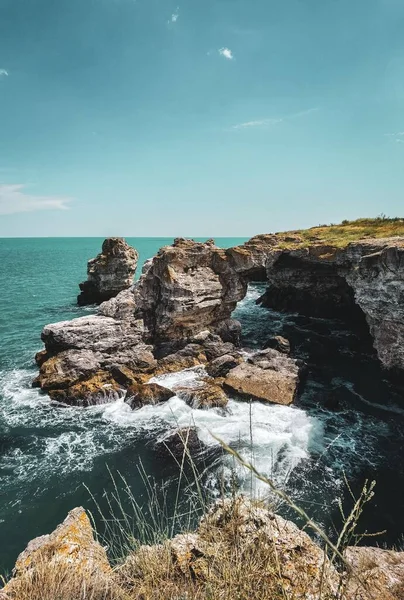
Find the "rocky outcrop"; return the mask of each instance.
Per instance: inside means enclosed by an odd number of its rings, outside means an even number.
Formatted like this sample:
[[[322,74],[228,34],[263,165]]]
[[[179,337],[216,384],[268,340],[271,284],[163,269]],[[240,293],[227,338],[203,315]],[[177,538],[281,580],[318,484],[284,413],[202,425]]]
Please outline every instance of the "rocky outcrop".
[[[76,589],[73,581],[87,582],[88,588],[92,587],[91,580],[104,581],[104,585],[111,575],[112,571],[105,550],[94,538],[93,530],[89,519],[83,508],[76,508],[70,512],[64,522],[60,525],[50,534],[39,537],[31,541],[26,548],[19,556],[13,570],[13,578],[5,587],[3,591],[6,598],[18,600],[19,597],[29,598],[34,597],[29,594],[30,585],[40,592],[42,587],[43,597],[52,597],[52,591],[57,594],[60,581],[71,579],[71,589],[73,593]],[[53,584],[55,589],[45,589]]]
[[[191,340],[195,335],[205,331],[210,332],[218,332],[222,339],[238,343],[239,329],[237,323],[231,321],[231,314],[239,301],[245,296],[247,288],[247,278],[236,272],[226,251],[215,246],[213,239],[205,243],[200,243],[179,238],[172,245],[161,249],[140,279],[135,291],[136,315],[143,320],[153,342],[156,346],[166,343],[173,344],[177,342],[184,345],[184,340]]]
[[[298,362],[273,349],[268,349],[257,353],[250,358],[248,362],[244,362],[228,372],[224,385],[239,394],[254,399],[267,401],[278,404],[288,405],[292,403],[296,396],[299,380],[299,373],[300,367]]]
[[[353,262],[357,264],[356,268],[349,270],[346,275],[346,280],[353,289],[356,302],[365,315],[378,357],[384,366],[390,369],[404,370],[404,238],[394,239],[375,241],[360,244],[359,248],[352,246],[347,252]]]
[[[233,310],[246,293],[248,281],[261,276],[264,268],[269,285],[268,291],[260,300],[264,306],[318,316],[342,317],[361,329],[363,340],[370,331],[379,359],[386,368],[404,372],[404,238],[359,241],[340,247],[319,243],[306,244],[300,235],[265,235],[255,237],[242,246],[225,250],[216,247],[211,239],[206,244],[178,238],[172,246],[163,247],[147,264],[138,283],[99,306],[99,314],[46,326],[41,335],[46,348],[36,356],[40,372],[35,384],[58,399],[68,402],[87,403],[115,397],[120,383],[113,376],[114,369],[122,367],[130,370],[137,381],[144,383],[148,376],[177,371],[206,363],[215,377],[228,376],[232,359],[221,360],[226,356],[239,360],[236,349],[240,335],[240,324],[231,318]],[[289,403],[294,396],[296,377],[289,374],[288,384],[278,368],[242,364],[230,380],[233,389],[264,399],[279,398],[285,392],[285,403]],[[289,351],[288,341],[275,338],[268,343],[285,354]],[[259,390],[258,381],[262,375],[269,388]],[[83,400],[76,396],[83,393],[89,396]],[[279,393],[274,392],[279,382]],[[250,383],[241,385],[241,379]]]
[[[230,590],[235,592],[234,597],[249,598],[253,589],[253,598],[286,597],[301,600],[320,598],[354,600],[401,600],[404,589],[404,553],[366,547],[348,547],[344,553],[344,562],[339,569],[329,559],[325,550],[294,524],[269,510],[263,503],[236,496],[217,500],[205,514],[194,532],[181,533],[163,543],[151,546],[142,546],[130,553],[118,568],[111,569],[104,548],[95,540],[89,519],[82,508],[73,509],[66,519],[54,532],[31,541],[17,559],[12,578],[0,593],[2,600],[54,598],[103,598],[110,600],[121,598],[153,597],[163,589],[173,597],[169,590],[175,591],[175,597],[187,597],[191,583],[193,591],[211,589],[216,597],[224,597]],[[156,448],[162,459],[182,464],[186,457],[204,455],[208,449],[199,440],[195,427],[172,431],[159,441]]]
[[[108,238],[103,242],[102,251],[96,258],[89,260],[87,269],[88,279],[79,285],[81,292],[77,299],[79,305],[98,304],[107,300],[115,296],[132,285],[137,266],[138,258],[138,254],[136,250],[128,245],[122,238]]]

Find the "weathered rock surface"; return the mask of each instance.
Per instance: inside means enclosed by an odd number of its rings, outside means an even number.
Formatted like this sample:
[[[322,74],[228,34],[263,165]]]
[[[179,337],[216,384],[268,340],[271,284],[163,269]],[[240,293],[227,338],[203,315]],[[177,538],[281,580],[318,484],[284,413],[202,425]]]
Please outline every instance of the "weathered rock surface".
[[[251,357],[247,363],[242,363],[230,371],[225,380],[225,385],[239,394],[255,399],[263,400],[279,404],[288,405],[292,403],[295,397],[299,381],[299,367],[296,361],[272,349],[268,349],[260,352]]]
[[[206,366],[206,371],[211,377],[216,378],[226,377],[229,371],[233,369],[242,362],[242,357],[228,354],[226,354],[217,358],[216,358],[209,362]]]
[[[228,405],[228,398],[222,388],[222,387],[212,382],[206,382],[198,387],[176,387],[176,394],[194,409],[215,408],[213,407],[224,408]]]
[[[175,395],[173,391],[156,383],[147,383],[145,384],[137,383],[132,385],[127,389],[125,401],[133,410],[146,405],[155,405],[167,401]]]
[[[130,287],[133,283],[133,279],[136,271],[138,259],[138,254],[136,250],[128,245],[122,238],[108,238],[103,242],[102,251],[96,258],[89,260],[87,270],[88,280],[80,284],[81,292],[77,299],[79,305],[94,304],[98,304],[107,300],[115,296],[120,292]]]
[[[398,552],[372,547],[348,547],[344,556],[346,560],[351,566],[356,576],[350,576],[348,581],[346,594],[348,599],[363,600],[370,598],[377,598],[377,600],[401,600],[404,595],[404,552]]]
[[[385,367],[404,373],[404,238],[379,239],[354,242],[342,249],[320,243],[306,247],[299,236],[264,235],[255,237],[242,246],[226,250],[217,248],[211,240],[203,244],[178,238],[173,245],[162,248],[148,264],[137,284],[100,305],[99,314],[45,326],[42,336],[46,350],[36,355],[40,373],[35,383],[45,391],[74,389],[66,395],[71,399],[86,391],[85,386],[75,387],[88,379],[88,403],[105,396],[105,385],[112,384],[112,393],[116,393],[113,375],[110,383],[106,374],[120,367],[131,369],[133,375],[154,375],[181,370],[209,362],[214,376],[228,376],[226,361],[213,362],[225,356],[232,356],[237,360],[236,347],[240,334],[240,324],[230,318],[238,301],[244,297],[249,279],[261,277],[264,269],[269,283],[269,290],[261,300],[264,305],[283,310],[291,310],[318,316],[341,316],[361,325],[365,331],[370,330],[378,356]],[[282,369],[261,365],[240,366],[228,385],[253,396],[278,401],[284,392],[286,404],[293,398],[297,375],[281,373]],[[270,343],[286,354],[288,348],[287,342],[279,339]],[[95,378],[103,382],[98,394],[94,388]],[[258,384],[262,375],[267,387]],[[54,393],[55,398],[67,396]],[[242,379],[250,384],[239,384]]]
[[[109,564],[105,550],[95,539],[90,521],[83,508],[74,508],[68,515],[64,522],[60,525],[50,534],[39,537],[31,541],[26,548],[19,556],[13,571],[13,578],[8,584],[3,591],[10,598],[18,600],[20,587],[25,590],[24,580],[30,577],[35,579],[35,573],[38,573],[38,585],[42,573],[45,567],[51,569],[59,569],[65,577],[69,576],[89,580],[103,576],[107,577],[111,575],[112,570]]]
[[[271,252],[263,250],[266,255],[265,263],[269,287],[267,292],[261,299],[261,304],[278,310],[295,311],[308,315],[322,317],[341,317],[355,324],[369,327],[378,357],[385,368],[404,371],[404,237],[359,240],[341,248],[320,243],[305,247],[293,247],[296,242],[290,241],[290,248],[283,248],[284,242],[274,245],[274,236],[259,236],[250,240],[249,245],[255,243],[262,248],[265,244],[264,237],[273,248]]]

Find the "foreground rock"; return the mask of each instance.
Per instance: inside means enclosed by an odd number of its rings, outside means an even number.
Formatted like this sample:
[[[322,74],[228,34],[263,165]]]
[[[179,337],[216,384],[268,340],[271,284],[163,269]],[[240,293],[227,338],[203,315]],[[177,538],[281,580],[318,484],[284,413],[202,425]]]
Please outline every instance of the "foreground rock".
[[[13,578],[0,593],[1,600],[73,598],[79,600],[90,598],[102,598],[106,600],[153,597],[163,589],[168,597],[183,598],[190,596],[190,592],[202,595],[208,588],[212,598],[233,597],[261,599],[284,597],[300,600],[323,598],[334,600],[402,600],[404,588],[404,553],[366,547],[348,548],[345,553],[345,567],[338,572],[328,559],[323,549],[293,523],[275,514],[259,503],[237,496],[217,501],[201,520],[196,532],[180,534],[160,545],[144,546],[131,553],[117,569],[111,570],[105,551],[95,540],[89,519],[82,508],[72,510],[65,521],[52,533],[33,540],[19,557],[13,572]],[[183,461],[184,452],[192,454],[206,451],[198,438],[194,427],[170,433],[161,443],[162,458],[169,456],[176,461]]]
[[[296,361],[272,349],[268,349],[254,355],[247,363],[242,363],[230,371],[229,371],[225,380],[225,386],[244,396],[254,399],[262,400],[284,405],[289,405],[294,401],[297,391],[299,380],[299,372],[300,368]]]
[[[87,270],[88,277],[86,281],[80,284],[81,292],[77,299],[79,305],[94,304],[98,304],[107,300],[115,296],[132,285],[137,266],[138,258],[138,254],[136,250],[128,245],[122,238],[108,238],[103,242],[102,251],[96,258],[89,260]]]
[[[74,579],[86,582],[91,588],[91,580],[104,581],[104,586],[112,573],[105,549],[94,539],[94,535],[90,521],[83,508],[76,508],[70,512],[65,520],[53,533],[39,537],[31,541],[26,548],[19,556],[13,571],[13,578],[3,591],[6,597],[17,600],[24,590],[24,598],[32,597],[29,592],[30,586],[43,587],[43,593],[50,598],[52,589],[45,590],[47,585],[54,585],[54,593],[58,592],[57,587],[64,578],[71,578],[71,588],[74,594],[75,586]]]

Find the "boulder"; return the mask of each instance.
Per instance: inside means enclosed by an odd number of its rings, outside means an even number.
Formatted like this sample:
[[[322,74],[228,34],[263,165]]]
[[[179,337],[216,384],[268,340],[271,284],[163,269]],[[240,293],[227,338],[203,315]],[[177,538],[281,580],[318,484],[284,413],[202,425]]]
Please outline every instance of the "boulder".
[[[167,401],[176,394],[170,390],[156,383],[148,383],[146,384],[134,383],[127,389],[125,402],[134,410],[146,405],[155,405]]]
[[[184,456],[195,458],[205,452],[206,446],[199,440],[196,427],[186,427],[168,432],[155,443],[155,448],[161,457],[170,457],[179,462],[182,462]]]
[[[103,371],[99,371],[90,378],[72,385],[65,389],[52,389],[47,392],[51,399],[69,405],[89,407],[88,406],[104,404],[118,400],[123,394],[123,390],[113,378],[110,372]]]
[[[102,251],[96,258],[92,259],[88,262],[87,272],[88,276],[87,280],[79,285],[81,292],[77,299],[79,305],[94,304],[98,304],[107,300],[115,296],[132,285],[137,266],[138,258],[138,254],[136,250],[128,245],[123,238],[108,238],[103,242]]]
[[[210,382],[206,382],[202,385],[197,387],[177,387],[175,391],[177,396],[184,400],[190,406],[195,409],[203,409],[216,407],[225,408],[228,403],[228,399],[222,388],[220,386]]]
[[[297,391],[299,380],[299,367],[295,361],[280,353],[275,350],[270,349],[260,352],[253,356],[248,363],[242,363],[230,371],[225,380],[225,386],[242,395],[255,399],[267,401],[278,404],[289,405],[294,401]]]
[[[226,377],[229,371],[235,368],[242,361],[242,357],[226,354],[209,362],[206,366],[206,371],[208,375],[214,378],[220,377]]]

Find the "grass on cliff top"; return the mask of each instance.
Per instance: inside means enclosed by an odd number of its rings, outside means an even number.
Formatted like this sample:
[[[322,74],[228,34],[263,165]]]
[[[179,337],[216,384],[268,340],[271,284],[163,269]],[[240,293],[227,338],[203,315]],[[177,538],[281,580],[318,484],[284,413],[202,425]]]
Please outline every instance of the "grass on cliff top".
[[[327,244],[334,247],[343,248],[350,243],[361,239],[372,238],[387,238],[391,237],[404,236],[404,218],[397,217],[391,218],[384,216],[380,216],[376,218],[363,218],[352,221],[344,220],[341,224],[320,225],[304,230],[297,230],[276,234],[284,236],[298,236],[302,238],[302,242],[296,242],[285,240],[284,242],[280,242],[279,247],[289,248],[292,247],[305,247],[315,244]]]

